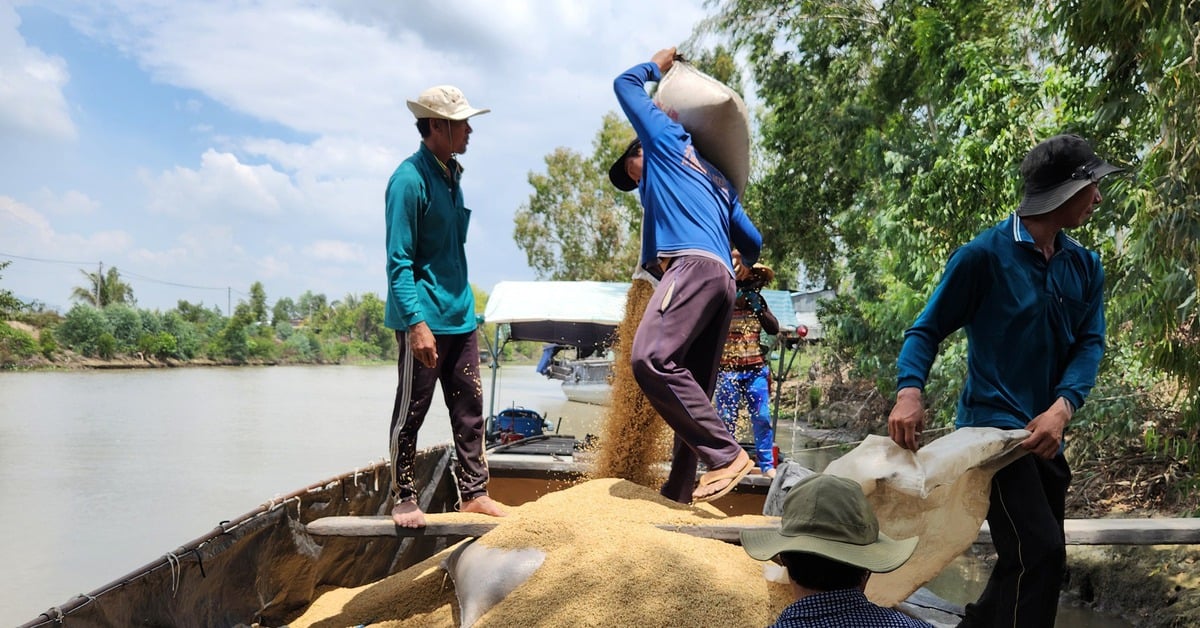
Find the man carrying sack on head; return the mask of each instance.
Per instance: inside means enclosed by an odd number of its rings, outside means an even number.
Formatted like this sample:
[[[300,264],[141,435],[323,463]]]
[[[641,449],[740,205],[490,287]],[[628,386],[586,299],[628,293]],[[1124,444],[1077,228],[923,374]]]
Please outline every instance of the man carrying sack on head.
[[[648,81],[660,81],[676,60],[674,47],[657,51],[650,62],[637,64],[614,80],[615,95],[638,137],[609,169],[609,178],[619,190],[638,190],[644,213],[640,267],[660,280],[637,329],[630,357],[633,375],[651,405],[675,433],[670,473],[660,491],[663,496],[681,503],[712,501],[728,494],[755,465],[725,428],[711,402],[722,348],[729,326],[735,292],[735,278],[747,277],[750,269],[731,260],[731,241],[750,265],[758,259],[762,237],[748,218],[729,179],[697,151],[687,130],[655,105],[644,89]],[[698,461],[708,469],[696,482]]]

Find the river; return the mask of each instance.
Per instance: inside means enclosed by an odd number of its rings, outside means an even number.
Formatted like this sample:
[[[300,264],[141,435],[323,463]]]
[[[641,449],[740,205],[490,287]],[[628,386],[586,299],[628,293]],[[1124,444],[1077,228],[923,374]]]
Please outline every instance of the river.
[[[6,625],[18,624],[127,573],[271,499],[384,458],[396,376],[391,366],[293,366],[0,373],[0,552],[6,566],[0,571],[0,616]],[[536,409],[567,433],[597,433],[603,408],[566,401],[556,381],[546,380],[527,365],[503,367],[495,388],[496,410],[515,404]],[[436,399],[419,439],[420,447],[447,441],[450,437],[444,407]],[[1129,624],[1091,613],[1065,608],[1058,625],[1076,628],[1124,628]],[[978,593],[977,585],[950,573],[936,589],[940,595],[959,603]],[[492,395],[491,376],[484,372],[485,399]],[[955,565],[955,573],[972,567]]]

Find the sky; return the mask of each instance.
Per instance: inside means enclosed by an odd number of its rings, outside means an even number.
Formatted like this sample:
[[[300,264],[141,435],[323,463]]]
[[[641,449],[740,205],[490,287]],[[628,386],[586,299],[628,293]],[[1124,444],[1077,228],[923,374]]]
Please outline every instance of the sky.
[[[0,274],[0,288],[65,313],[75,287],[90,285],[81,271],[117,269],[134,290],[138,308],[168,310],[182,300],[226,309],[247,298],[252,282],[262,281],[269,302],[311,291],[337,301],[349,294],[385,294],[383,195],[389,175],[418,146],[419,137],[405,103],[430,86],[449,83],[462,89],[472,106],[493,110],[471,120],[474,131],[463,162],[465,204],[474,211],[466,247],[472,283],[489,293],[498,281],[536,279],[512,237],[514,214],[533,192],[527,175],[545,171],[544,157],[560,146],[588,155],[605,112],[620,111],[611,88],[616,75],[665,47],[682,44],[705,14],[702,0],[463,0],[451,3],[422,0],[242,1],[112,0],[104,3],[0,0],[0,262],[12,261]]]

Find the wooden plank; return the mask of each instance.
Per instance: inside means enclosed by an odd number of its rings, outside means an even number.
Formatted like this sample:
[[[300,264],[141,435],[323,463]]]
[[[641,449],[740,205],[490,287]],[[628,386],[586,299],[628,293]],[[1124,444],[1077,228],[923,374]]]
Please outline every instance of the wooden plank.
[[[428,514],[427,525],[422,528],[401,528],[394,523],[389,515],[375,516],[338,516],[319,518],[309,523],[306,527],[309,533],[316,536],[375,537],[390,536],[407,537],[448,536],[477,537],[481,536],[496,527],[498,523],[484,522],[478,523],[438,521],[436,514]]]
[[[1118,519],[1104,518],[1106,519],[1069,519],[1064,522],[1066,541],[1067,545],[1155,545],[1200,544],[1200,518],[1164,518]],[[992,541],[988,526],[985,521],[976,543],[989,545]]]
[[[1070,545],[1153,545],[1200,544],[1200,518],[1156,518],[1152,519],[1069,519],[1065,522],[1066,542]],[[405,537],[440,536],[479,537],[495,528],[501,522],[459,522],[440,520],[438,514],[428,514],[426,527],[414,529],[400,528],[392,522],[390,516],[351,516],[327,517],[315,520],[307,525],[308,533],[318,536],[398,536]],[[714,524],[692,525],[662,524],[658,528],[699,537],[739,543],[741,530],[773,528],[774,524],[752,525],[728,525]],[[985,522],[975,543],[990,544],[992,538]]]

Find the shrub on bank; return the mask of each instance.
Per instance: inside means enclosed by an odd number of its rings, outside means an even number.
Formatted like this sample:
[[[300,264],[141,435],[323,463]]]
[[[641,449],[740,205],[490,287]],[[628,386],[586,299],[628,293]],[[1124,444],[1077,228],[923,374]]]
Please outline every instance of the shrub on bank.
[[[12,327],[0,321],[0,366],[9,366],[34,355],[38,352],[38,346],[32,335],[24,331]]]

